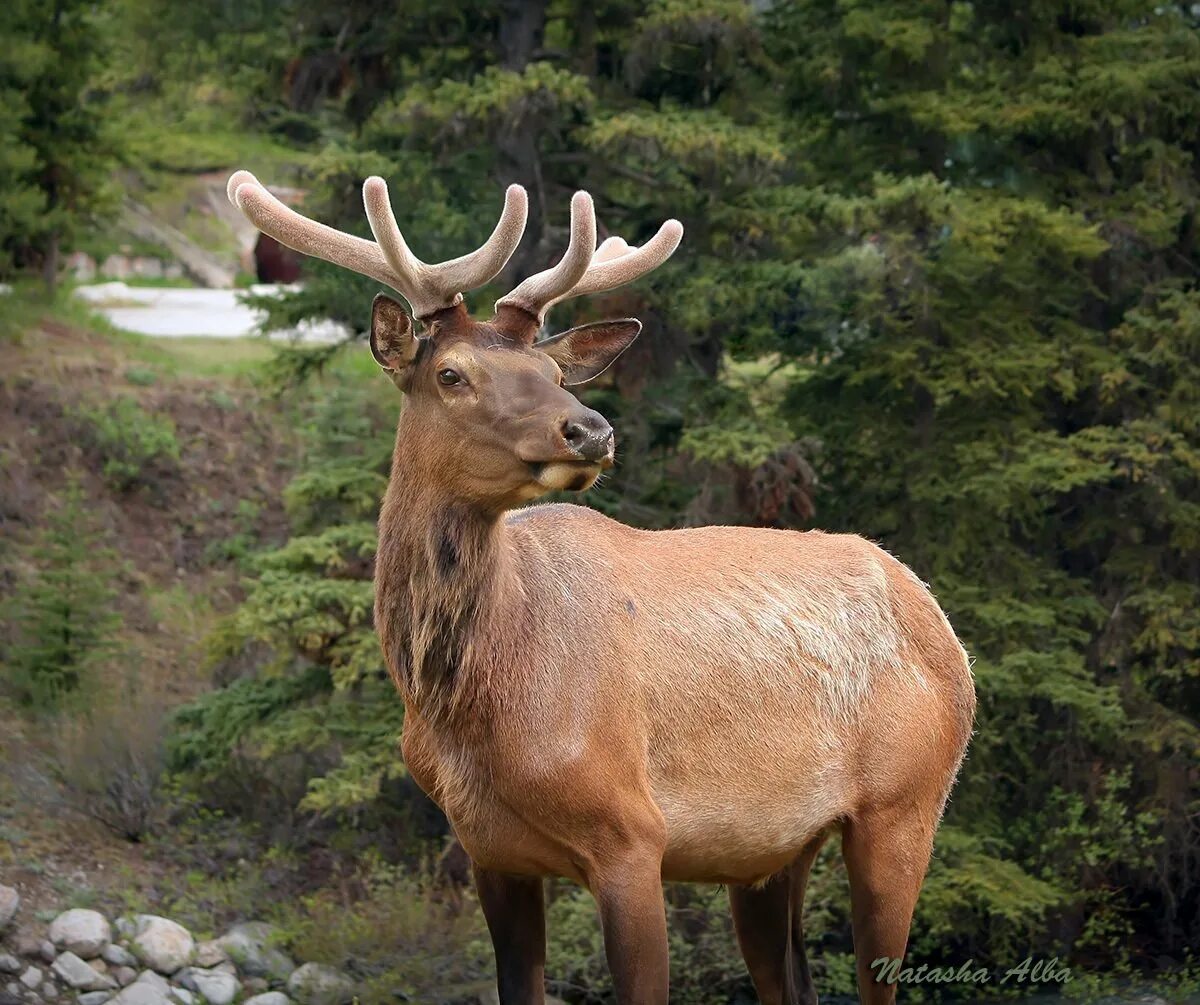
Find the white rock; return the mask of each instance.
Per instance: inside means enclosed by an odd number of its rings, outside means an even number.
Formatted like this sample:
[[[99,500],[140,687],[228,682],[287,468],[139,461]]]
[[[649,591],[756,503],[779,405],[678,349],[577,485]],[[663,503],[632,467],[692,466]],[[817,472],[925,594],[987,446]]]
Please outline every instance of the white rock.
[[[143,970],[136,978],[136,983],[145,983],[150,985],[165,995],[170,991],[170,984],[165,978],[151,970]]]
[[[56,917],[49,927],[49,937],[55,946],[85,959],[96,957],[112,940],[112,929],[107,919],[97,911],[77,908],[66,911]]]
[[[118,945],[112,944],[105,948],[101,955],[102,959],[113,966],[136,967],[138,962],[135,956],[126,949]]]
[[[286,995],[281,992],[275,991],[269,991],[251,997],[245,1000],[241,1005],[291,1005],[291,1001]]]
[[[112,1001],[112,1005],[173,1005],[167,991],[148,981],[138,980],[122,990]]]
[[[172,987],[170,993],[171,996],[182,1005],[195,1005],[195,995],[190,991],[181,987]]]
[[[77,1001],[78,1005],[104,1005],[111,997],[110,993],[106,991],[96,991],[79,995]]]
[[[48,982],[43,985],[39,992],[42,998],[48,1001],[56,999],[58,996],[58,988],[53,984]]]
[[[52,942],[48,940],[42,940],[40,944],[39,951],[42,959],[47,963],[53,963],[57,955],[57,951]]]
[[[0,884],[0,931],[6,929],[12,922],[20,906],[20,896],[15,888]]]
[[[99,973],[73,952],[65,951],[57,957],[51,968],[54,974],[74,989],[83,991],[108,990],[116,987],[116,983],[110,978]]]
[[[18,958],[10,954],[5,953],[0,955],[0,973],[11,974],[19,974],[23,968],[22,964]]]
[[[337,969],[317,963],[306,963],[294,971],[287,982],[288,994],[303,1005],[345,1005],[354,998],[354,985],[349,977]]]
[[[145,965],[162,974],[171,974],[188,964],[195,947],[193,936],[182,926],[168,919],[152,915],[139,915],[136,920],[136,934],[133,939],[133,950]]]
[[[274,944],[277,938],[277,929],[262,921],[251,921],[234,926],[229,932],[217,941],[242,974],[252,977],[263,977],[278,981],[286,981],[297,967],[294,961]]]
[[[18,1000],[20,999],[22,987],[18,982],[9,982],[4,989],[8,995]]]
[[[231,959],[219,940],[209,940],[197,944],[193,957],[194,964],[201,968],[211,968]]]
[[[193,969],[191,975],[199,994],[211,1005],[231,1005],[239,989],[239,985],[236,977],[227,973],[209,970],[197,970]]]
[[[20,982],[27,988],[34,990],[43,982],[44,975],[41,969],[35,966],[30,966],[20,975]]]
[[[131,967],[125,966],[120,966],[113,969],[111,973],[114,978],[121,987],[125,987],[133,983],[137,978],[137,971]]]

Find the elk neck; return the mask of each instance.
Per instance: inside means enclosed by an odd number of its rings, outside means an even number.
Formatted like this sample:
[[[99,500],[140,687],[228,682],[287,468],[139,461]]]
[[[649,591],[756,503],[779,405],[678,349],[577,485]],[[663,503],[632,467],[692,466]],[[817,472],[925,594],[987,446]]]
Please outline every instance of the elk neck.
[[[388,486],[380,512],[375,577],[375,622],[389,671],[409,708],[430,719],[450,719],[471,708],[483,693],[497,659],[495,629],[505,627],[514,590],[521,591],[502,512],[488,510],[456,498],[441,489],[421,449],[404,435],[403,414],[399,426]]]

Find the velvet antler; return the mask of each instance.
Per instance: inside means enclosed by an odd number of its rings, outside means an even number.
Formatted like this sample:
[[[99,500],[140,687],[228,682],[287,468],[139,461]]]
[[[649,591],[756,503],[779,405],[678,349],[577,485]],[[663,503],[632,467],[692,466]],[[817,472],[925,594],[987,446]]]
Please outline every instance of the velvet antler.
[[[495,304],[498,311],[503,307],[516,307],[531,315],[541,324],[547,311],[554,305],[568,298],[607,291],[636,280],[664,263],[677,248],[682,238],[683,228],[679,221],[672,219],[665,222],[653,238],[641,247],[633,248],[619,237],[609,238],[594,252],[596,228],[592,199],[586,192],[577,192],[571,202],[571,235],[567,251],[556,266],[528,278]]]
[[[462,292],[486,284],[503,268],[523,236],[527,213],[527,194],[520,185],[512,185],[507,189],[504,209],[493,233],[480,248],[469,254],[437,265],[423,262],[411,253],[396,223],[383,178],[371,177],[364,184],[364,205],[376,242],[368,241],[329,227],[301,215],[277,200],[250,172],[238,171],[231,176],[227,188],[230,200],[261,231],[300,253],[317,257],[372,278],[400,293],[408,302],[415,317],[422,318],[462,301]]]

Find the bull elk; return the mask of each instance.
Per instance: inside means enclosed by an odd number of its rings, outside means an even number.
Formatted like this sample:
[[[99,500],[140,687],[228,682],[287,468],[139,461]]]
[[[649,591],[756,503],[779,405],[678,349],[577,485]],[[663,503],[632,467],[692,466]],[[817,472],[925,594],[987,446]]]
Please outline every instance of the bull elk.
[[[562,504],[518,507],[550,491],[588,489],[614,459],[610,424],[568,390],[599,374],[637,337],[641,324],[632,319],[599,322],[538,339],[548,307],[569,297],[611,290],[661,265],[681,242],[682,226],[672,219],[638,249],[614,236],[597,247],[594,209],[586,192],[572,197],[569,247],[557,265],[527,279],[498,301],[490,321],[472,320],[461,294],[493,279],[522,237],[528,203],[523,188],[510,186],[499,222],[487,243],[467,256],[434,265],[415,258],[398,229],[382,178],[367,179],[363,199],[375,242],[333,230],[285,207],[246,171],[229,180],[229,197],[259,229],[294,249],[373,278],[403,295],[412,313],[383,293],[373,303],[369,347],[380,366],[405,395],[379,527],[374,618],[387,666],[407,708],[401,748],[411,775],[445,812],[470,860],[494,946],[502,1004],[542,1003],[545,938],[542,876],[562,876],[586,886],[598,903],[606,953],[619,1003],[668,1002],[668,942],[662,881],[727,883],[738,941],[759,996],[766,1003],[816,1002],[803,942],[802,906],[809,869],[828,834],[839,831],[851,888],[853,935],[861,1000],[890,1003],[896,987],[873,980],[872,960],[902,958],[937,825],[973,727],[974,688],[966,654],[936,601],[908,567],[859,536],[727,527],[644,532],[585,508]]]

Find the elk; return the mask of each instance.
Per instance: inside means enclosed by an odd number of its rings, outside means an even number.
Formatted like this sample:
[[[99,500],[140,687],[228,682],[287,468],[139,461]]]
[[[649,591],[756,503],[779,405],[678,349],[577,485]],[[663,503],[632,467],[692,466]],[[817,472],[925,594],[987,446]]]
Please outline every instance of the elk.
[[[366,180],[363,200],[375,242],[333,230],[285,207],[246,171],[230,178],[229,197],[259,229],[294,249],[373,278],[404,296],[410,310],[381,292],[373,303],[369,348],[403,395],[389,482],[379,519],[374,620],[388,669],[407,708],[401,748],[410,774],[444,811],[470,858],[480,903],[492,935],[502,1005],[543,1003],[545,944],[543,876],[564,877],[586,886],[596,900],[617,999],[623,1005],[665,1005],[668,1000],[668,947],[663,880],[727,884],[736,936],[763,1003],[813,1003],[817,998],[805,954],[802,909],[809,868],[826,838],[838,831],[850,881],[852,928],[861,1001],[893,1002],[895,986],[874,981],[872,961],[902,958],[938,823],[972,731],[975,699],[968,659],[941,609],[921,581],[889,553],[858,536],[729,526],[644,532],[574,504],[522,505],[554,490],[587,490],[614,461],[611,425],[568,390],[602,372],[637,337],[636,319],[602,321],[538,339],[548,308],[569,297],[611,290],[660,266],[680,244],[683,226],[672,219],[638,249],[613,236],[597,247],[592,199],[581,191],[572,198],[569,245],[558,264],[519,283],[483,322],[469,316],[461,295],[498,275],[522,237],[527,205],[524,189],[511,186],[496,230],[479,250],[445,263],[427,264],[414,257],[398,229],[382,178]]]

